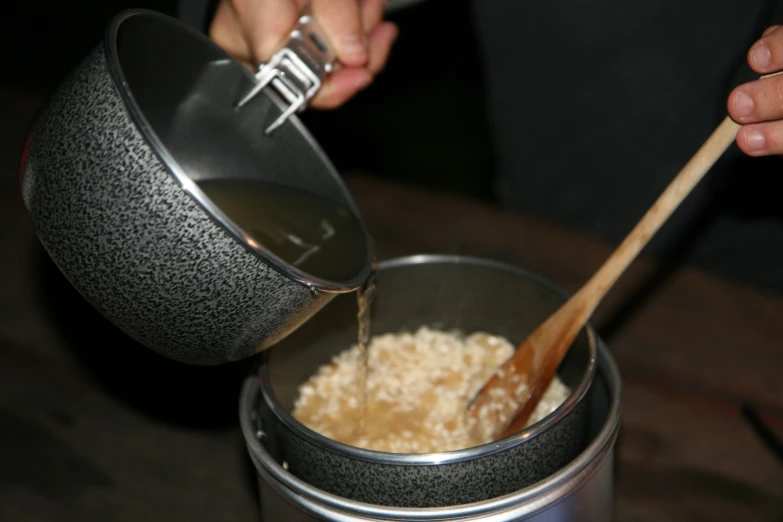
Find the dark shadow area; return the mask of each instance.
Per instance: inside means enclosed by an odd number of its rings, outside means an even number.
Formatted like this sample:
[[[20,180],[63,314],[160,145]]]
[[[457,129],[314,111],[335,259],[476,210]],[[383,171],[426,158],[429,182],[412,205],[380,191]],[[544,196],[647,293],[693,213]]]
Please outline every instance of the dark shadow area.
[[[0,13],[0,45],[9,52],[4,53],[3,67],[0,71],[0,85],[9,86],[43,95],[48,94],[71,69],[95,46],[102,40],[106,26],[114,15],[125,9],[134,8],[153,9],[171,15],[176,12],[176,0],[139,0],[135,2],[124,0],[103,0],[99,2],[76,1],[65,3],[48,0],[24,1],[4,1]]]
[[[192,429],[221,429],[236,426],[239,391],[244,378],[253,364],[252,360],[212,367],[191,366],[168,359],[138,343],[118,329],[89,304],[65,278],[44,250],[40,247],[38,269],[42,302],[46,303],[50,320],[73,355],[93,380],[111,395],[141,413],[162,422]]]
[[[0,475],[0,491],[18,484],[25,484],[48,499],[54,499],[61,502],[92,488],[103,489],[110,488],[115,486],[112,476],[77,451],[65,440],[41,423],[0,407],[0,428],[3,434],[3,443],[0,447],[0,467],[3,471]],[[41,473],[37,463],[46,463],[47,473]]]
[[[726,168],[727,172],[719,172],[717,181],[715,198],[725,212],[741,221],[764,220],[783,223],[783,206],[780,202],[780,195],[783,191],[783,158],[777,156],[758,158],[749,158],[738,154],[730,157]]]
[[[260,513],[262,499],[260,498],[259,489],[259,477],[252,459],[249,457],[247,447],[243,438],[240,434],[238,441],[238,453],[241,457],[242,461],[243,475],[243,483],[246,488],[252,495],[256,508]]]
[[[628,297],[616,306],[615,311],[611,314],[601,323],[596,325],[599,335],[611,345],[612,337],[620,332],[625,324],[637,313],[654,294],[683,264],[692,250],[695,242],[711,224],[720,207],[716,200],[711,200],[707,205],[684,226],[674,242],[669,248],[666,256],[661,257],[652,270],[636,287]]]
[[[400,33],[386,68],[371,86],[337,111],[306,111],[301,117],[341,172],[357,171],[431,189],[460,194],[486,201],[494,201],[492,190],[494,164],[484,107],[485,97],[478,48],[472,24],[469,2],[465,0],[428,0],[413,7],[392,13],[388,19],[398,24]]]
[[[656,513],[664,514],[684,505],[688,506],[689,520],[749,520],[775,522],[780,522],[783,518],[780,514],[781,502],[779,497],[762,489],[719,474],[708,473],[703,470],[677,466],[658,466],[647,464],[639,464],[631,468],[625,468],[618,478],[617,489],[619,495],[631,502],[638,498],[643,498],[648,502],[652,502]],[[644,492],[643,496],[639,494],[640,490]]]
[[[778,434],[763,420],[754,407],[748,404],[742,404],[741,409],[742,416],[763,444],[776,459],[783,465],[783,438]]]
[[[682,222],[674,239],[667,246],[663,255],[659,256],[652,272],[645,277],[628,297],[597,327],[602,337],[611,344],[611,340],[657,290],[661,288],[665,281],[686,263],[699,241],[721,215],[730,215],[740,220],[763,220],[781,223],[783,219],[783,205],[779,204],[779,194],[783,193],[783,159],[778,157],[750,158],[740,155],[735,147],[716,165],[714,175],[704,182],[710,184],[711,195],[697,212],[686,222]],[[743,268],[726,265],[720,268],[736,273]],[[719,269],[709,270],[719,277],[724,276]]]

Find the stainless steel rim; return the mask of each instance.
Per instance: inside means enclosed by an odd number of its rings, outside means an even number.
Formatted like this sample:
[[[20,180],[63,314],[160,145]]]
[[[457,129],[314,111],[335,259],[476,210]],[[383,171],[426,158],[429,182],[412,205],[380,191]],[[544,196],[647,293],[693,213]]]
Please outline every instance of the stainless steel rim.
[[[586,327],[590,349],[587,370],[579,384],[558,408],[538,422],[513,435],[501,440],[466,449],[447,452],[423,454],[397,454],[374,451],[347,445],[325,437],[310,429],[295,419],[289,414],[276,397],[266,373],[268,354],[262,354],[260,371],[264,400],[273,413],[290,429],[312,443],[336,453],[347,455],[353,458],[380,464],[420,466],[456,463],[505,451],[539,435],[551,427],[572,411],[589,390],[595,376],[596,364],[596,335],[589,323]],[[422,254],[383,261],[378,264],[379,271],[398,267],[425,264],[466,264],[489,267],[512,272],[537,282],[561,295],[565,300],[566,294],[543,278],[516,266],[492,260],[474,257],[453,255]]]
[[[110,75],[121,98],[132,119],[144,138],[174,179],[197,204],[220,226],[253,255],[290,279],[316,290],[334,293],[346,293],[356,290],[369,276],[373,245],[372,239],[367,231],[360,213],[344,182],[335,170],[327,156],[297,116],[293,114],[289,119],[327,167],[334,181],[346,197],[351,210],[363,226],[368,247],[368,257],[364,269],[351,280],[340,282],[321,279],[306,273],[287,263],[254,241],[228,218],[189,177],[167,150],[141,111],[129,90],[118,58],[116,40],[119,28],[124,21],[134,16],[142,16],[160,19],[170,23],[179,25],[183,30],[192,34],[194,38],[205,38],[202,34],[189,26],[160,13],[144,9],[131,9],[115,16],[106,31],[104,42],[104,49]],[[264,92],[282,111],[286,105],[273,92]],[[208,44],[223,55],[226,61],[235,61],[231,56],[210,40]],[[254,81],[253,75],[243,67],[240,67],[249,79]]]
[[[504,496],[480,502],[448,507],[426,508],[404,508],[381,506],[354,501],[331,494],[313,487],[290,474],[272,458],[257,438],[252,419],[256,398],[260,392],[257,380],[251,377],[246,380],[241,393],[240,404],[240,423],[249,453],[259,473],[276,492],[288,500],[317,516],[326,513],[334,520],[354,521],[353,516],[389,520],[443,520],[502,513],[510,514],[501,520],[515,520],[520,516],[530,516],[561,500],[589,480],[612,453],[619,430],[621,403],[621,380],[617,366],[606,346],[600,340],[597,345],[599,371],[607,380],[611,397],[606,421],[597,435],[579,456],[560,470],[537,484]]]

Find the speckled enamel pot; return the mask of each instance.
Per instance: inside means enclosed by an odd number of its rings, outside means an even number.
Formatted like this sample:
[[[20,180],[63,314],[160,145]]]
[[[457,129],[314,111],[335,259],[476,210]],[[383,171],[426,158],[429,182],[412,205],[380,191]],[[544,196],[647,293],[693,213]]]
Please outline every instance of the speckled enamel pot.
[[[220,177],[261,179],[318,192],[360,215],[338,174],[296,116],[267,139],[262,131],[280,112],[280,102],[266,93],[238,111],[234,102],[253,85],[252,75],[206,37],[168,16],[138,9],[119,14],[108,27],[105,38],[64,81],[39,114],[26,145],[20,174],[23,199],[41,243],[68,279],[90,303],[130,336],[167,357],[194,364],[214,364],[241,359],[275,344],[317,312],[337,294],[355,290],[368,276],[372,242],[367,238],[367,264],[362,271],[347,281],[324,281],[298,271],[253,242],[206,198],[195,182]]]
[[[252,408],[245,398],[242,415],[254,414],[253,420],[242,419],[263,433],[263,443],[286,463],[289,473],[317,489],[347,499],[382,506],[425,507],[457,505],[499,497],[537,483],[569,463],[585,448],[590,397],[596,365],[595,337],[589,328],[581,332],[557,373],[572,392],[568,399],[548,417],[520,432],[501,441],[459,451],[417,455],[383,453],[356,448],[322,437],[290,416],[298,388],[319,366],[356,341],[356,301],[347,296],[336,299],[277,347],[263,354],[259,374],[261,394],[257,383],[247,385],[243,393],[254,400]],[[454,256],[417,256],[384,262],[379,266],[377,298],[372,313],[372,334],[419,328],[424,325],[467,332],[485,330],[520,342],[564,301],[563,295],[544,280],[513,266],[486,260]]]

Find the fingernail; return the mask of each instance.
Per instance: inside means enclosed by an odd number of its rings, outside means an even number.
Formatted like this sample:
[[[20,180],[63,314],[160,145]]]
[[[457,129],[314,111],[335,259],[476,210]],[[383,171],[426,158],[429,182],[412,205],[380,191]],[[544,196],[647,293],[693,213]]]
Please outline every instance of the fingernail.
[[[366,57],[367,53],[367,41],[365,37],[356,35],[349,36],[346,36],[341,39],[341,50],[345,58],[352,58],[357,59]]]
[[[749,129],[746,134],[746,138],[748,146],[751,150],[756,151],[763,149],[765,146],[765,138],[763,134],[759,131],[755,129]]]
[[[746,93],[742,91],[736,93],[734,100],[734,108],[737,116],[742,117],[746,117],[751,115],[753,111],[754,107],[754,103],[752,98]]]
[[[756,43],[751,51],[751,61],[754,63],[752,64],[762,68],[766,68],[771,62],[771,53],[769,48],[765,42],[761,41]]]

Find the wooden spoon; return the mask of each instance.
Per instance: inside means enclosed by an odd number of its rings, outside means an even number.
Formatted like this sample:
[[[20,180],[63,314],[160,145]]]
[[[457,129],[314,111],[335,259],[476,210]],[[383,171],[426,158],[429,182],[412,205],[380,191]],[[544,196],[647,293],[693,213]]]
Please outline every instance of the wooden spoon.
[[[561,362],[575,338],[606,294],[649,241],[735,139],[739,126],[727,116],[665,190],[636,226],[604,264],[587,283],[528,337],[485,385],[471,403],[468,413],[480,419],[476,424],[481,436],[497,440],[517,432],[526,426],[529,418],[552,379]]]

